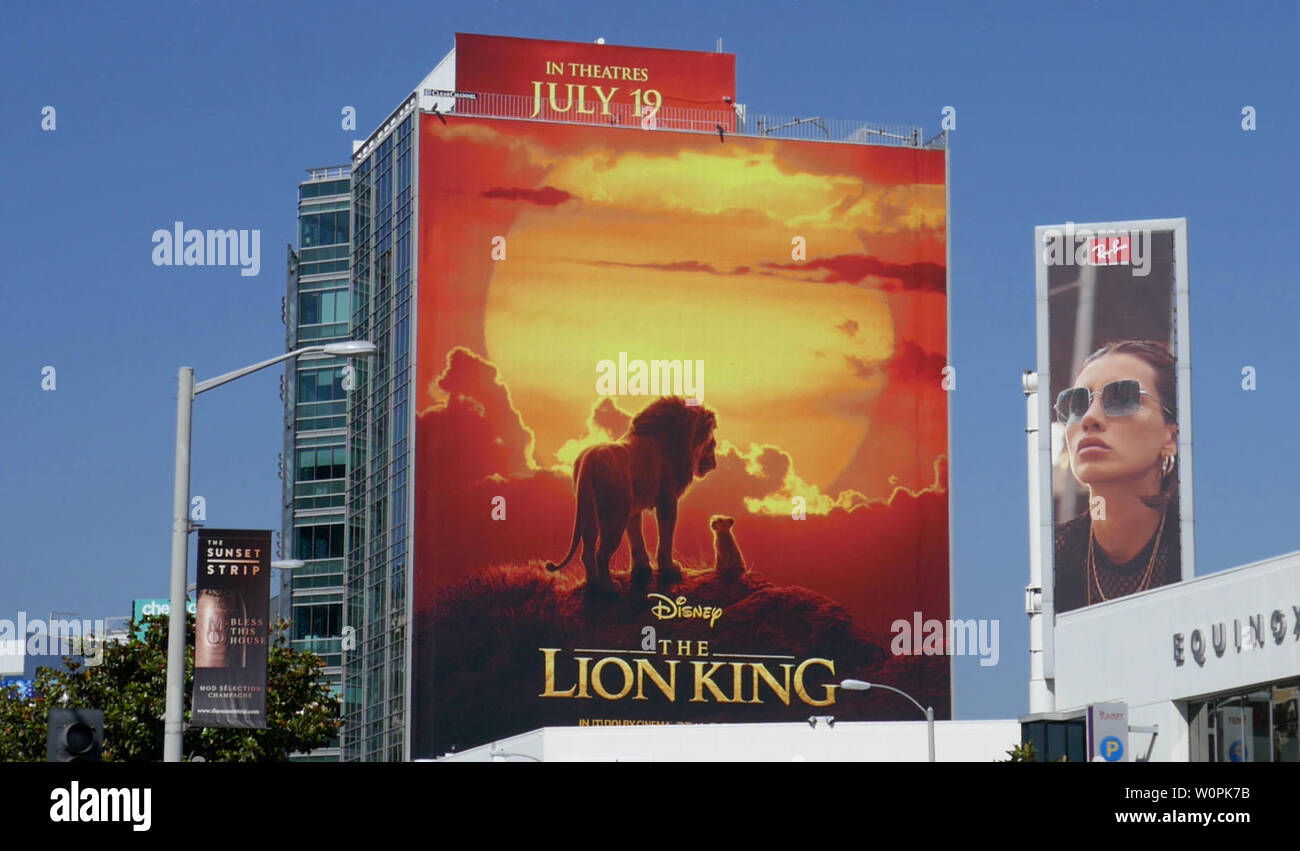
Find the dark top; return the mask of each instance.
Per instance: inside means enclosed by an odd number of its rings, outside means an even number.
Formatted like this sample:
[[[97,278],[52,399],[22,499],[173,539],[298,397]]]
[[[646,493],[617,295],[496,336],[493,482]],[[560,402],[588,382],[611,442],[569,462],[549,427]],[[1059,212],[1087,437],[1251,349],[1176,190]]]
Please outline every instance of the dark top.
[[[1057,527],[1055,537],[1055,611],[1064,612],[1089,605],[1087,563],[1091,524],[1090,514],[1084,513]],[[1156,537],[1154,533],[1146,545],[1130,562],[1117,565],[1112,562],[1100,544],[1094,544],[1094,554],[1102,595],[1098,594],[1096,586],[1092,586],[1092,603],[1127,595],[1137,591],[1150,561]],[[1158,587],[1181,580],[1180,533],[1176,500],[1170,502],[1162,538],[1147,588]]]

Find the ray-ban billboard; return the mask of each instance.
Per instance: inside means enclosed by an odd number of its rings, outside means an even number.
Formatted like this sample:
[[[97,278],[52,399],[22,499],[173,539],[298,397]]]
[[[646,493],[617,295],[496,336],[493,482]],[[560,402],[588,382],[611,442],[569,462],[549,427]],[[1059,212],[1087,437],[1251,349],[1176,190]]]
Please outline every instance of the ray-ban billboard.
[[[1050,562],[1045,559],[1044,588],[1055,612],[1062,613],[1177,582],[1194,576],[1191,463],[1190,352],[1188,341],[1187,225],[1184,219],[1060,225],[1036,228],[1040,453],[1041,509],[1051,521]]]

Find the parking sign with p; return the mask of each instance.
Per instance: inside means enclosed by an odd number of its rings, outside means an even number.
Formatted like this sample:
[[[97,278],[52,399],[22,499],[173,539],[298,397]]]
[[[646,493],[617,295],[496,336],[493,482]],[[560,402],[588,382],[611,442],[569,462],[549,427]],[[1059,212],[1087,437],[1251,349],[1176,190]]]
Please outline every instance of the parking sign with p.
[[[1092,704],[1087,707],[1087,731],[1090,761],[1100,761],[1111,762],[1128,761],[1127,748],[1129,728],[1126,704],[1121,702]]]

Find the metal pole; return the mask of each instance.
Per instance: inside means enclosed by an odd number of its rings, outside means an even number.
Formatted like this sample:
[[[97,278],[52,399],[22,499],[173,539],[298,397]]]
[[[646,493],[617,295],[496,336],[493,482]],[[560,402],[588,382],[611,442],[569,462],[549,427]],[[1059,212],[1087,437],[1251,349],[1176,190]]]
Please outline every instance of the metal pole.
[[[1045,676],[1044,658],[1046,622],[1043,611],[1043,567],[1041,555],[1042,529],[1040,524],[1041,512],[1040,465],[1038,411],[1038,395],[1041,391],[1036,371],[1026,371],[1022,377],[1022,386],[1026,399],[1026,425],[1027,447],[1029,538],[1029,582],[1026,588],[1026,613],[1029,618],[1029,650],[1030,654],[1029,713],[1049,712],[1055,708],[1051,687]]]
[[[349,341],[337,343],[307,346],[196,384],[192,367],[182,367],[178,374],[178,384],[171,579],[171,608],[169,623],[164,740],[164,762],[178,762],[182,760],[185,656],[187,625],[185,605],[188,554],[190,461],[192,409],[194,398],[199,394],[254,372],[297,356],[320,352],[342,356],[346,358],[372,356],[377,348],[370,341]]]
[[[935,739],[934,712],[932,707],[927,706],[925,710],[928,730],[928,750],[929,762],[935,762]]]
[[[173,513],[170,606],[169,620],[164,741],[164,762],[180,762],[182,757],[185,654],[187,632],[186,605],[186,575],[188,556],[190,461],[192,407],[194,398],[194,373],[192,367],[181,367],[178,376],[177,416]]]

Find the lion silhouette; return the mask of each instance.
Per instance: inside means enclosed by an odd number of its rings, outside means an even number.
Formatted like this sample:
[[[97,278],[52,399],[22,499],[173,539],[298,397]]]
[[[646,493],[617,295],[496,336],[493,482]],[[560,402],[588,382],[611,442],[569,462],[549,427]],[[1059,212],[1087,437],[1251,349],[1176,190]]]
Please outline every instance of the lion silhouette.
[[[731,531],[735,521],[732,517],[721,515],[713,515],[710,520],[710,526],[715,535],[715,571],[721,579],[738,579],[744,574],[746,567],[744,558]]]
[[[716,467],[715,413],[676,396],[660,398],[638,413],[620,441],[590,446],[575,459],[574,483],[577,502],[570,550],[559,564],[547,563],[548,571],[558,571],[571,561],[581,541],[588,587],[613,590],[608,564],[626,532],[631,549],[633,582],[646,582],[653,574],[642,531],[642,511],[655,509],[659,530],[657,565],[661,581],[681,578],[681,569],[673,561],[673,544],[678,501],[695,477],[702,477]]]

